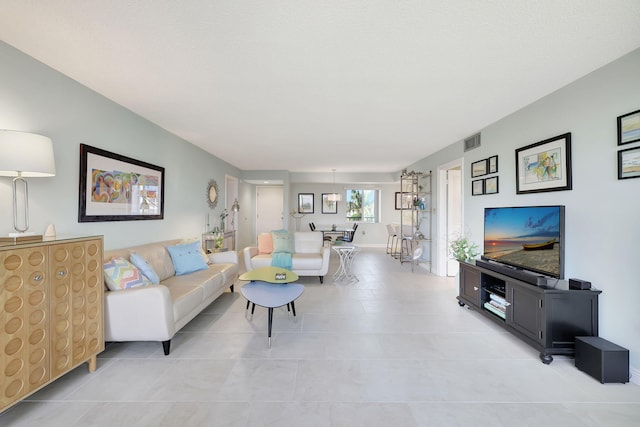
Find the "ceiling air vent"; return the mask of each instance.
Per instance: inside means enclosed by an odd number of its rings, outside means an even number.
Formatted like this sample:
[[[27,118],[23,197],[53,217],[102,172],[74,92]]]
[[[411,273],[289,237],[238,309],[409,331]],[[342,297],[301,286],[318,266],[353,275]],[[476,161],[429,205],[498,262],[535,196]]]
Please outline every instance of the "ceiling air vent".
[[[474,149],[481,146],[481,135],[482,134],[478,133],[476,134],[464,139],[464,152]]]

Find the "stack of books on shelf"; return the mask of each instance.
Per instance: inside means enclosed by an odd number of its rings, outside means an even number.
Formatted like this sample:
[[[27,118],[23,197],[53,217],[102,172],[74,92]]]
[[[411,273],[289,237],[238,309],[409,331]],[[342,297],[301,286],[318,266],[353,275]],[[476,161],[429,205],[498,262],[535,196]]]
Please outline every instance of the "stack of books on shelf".
[[[490,293],[490,299],[484,303],[484,308],[495,314],[503,319],[506,319],[506,311],[507,301],[502,297],[496,294]]]

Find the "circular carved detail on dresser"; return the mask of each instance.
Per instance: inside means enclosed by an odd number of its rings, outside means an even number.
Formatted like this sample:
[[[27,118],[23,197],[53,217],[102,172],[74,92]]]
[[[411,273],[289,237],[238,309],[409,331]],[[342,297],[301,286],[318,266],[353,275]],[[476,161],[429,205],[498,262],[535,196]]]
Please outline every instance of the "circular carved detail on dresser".
[[[69,292],[69,286],[65,284],[60,284],[55,287],[55,292],[54,290],[55,296],[58,300],[67,296]]]
[[[34,326],[40,324],[46,317],[45,311],[41,309],[37,309],[32,311],[29,316],[29,321],[30,325]]]
[[[87,297],[90,304],[94,304],[98,299],[98,292],[94,290],[95,291],[90,292]]]
[[[23,326],[24,323],[21,317],[14,317],[12,318],[6,322],[5,327],[5,332],[8,334],[14,334],[20,330]]]
[[[71,270],[74,276],[79,276],[84,273],[85,267],[82,263],[74,263]]]
[[[65,320],[61,320],[56,323],[56,327],[55,329],[57,334],[61,335],[70,329],[69,328],[70,324],[68,320],[64,319]]]
[[[96,260],[92,260],[87,263],[87,265],[88,271],[93,272],[95,272],[98,268],[99,265],[97,261]]]
[[[24,386],[24,382],[20,379],[16,379],[7,386],[4,393],[6,398],[12,398],[17,395],[23,390]]]
[[[32,345],[36,345],[40,343],[45,339],[46,335],[44,329],[35,329],[31,334],[29,338],[29,343]]]
[[[29,356],[29,362],[31,365],[35,365],[41,362],[45,358],[46,354],[46,352],[44,348],[39,348],[32,351]]]
[[[21,267],[22,265],[23,260],[20,256],[13,254],[15,255],[10,255],[5,258],[4,264],[4,268],[9,271],[12,271],[17,269]]]
[[[56,305],[56,309],[55,312],[56,316],[62,317],[63,316],[67,314],[69,310],[69,304],[65,302],[66,303],[61,303]]]
[[[14,313],[21,309],[23,306],[23,300],[21,297],[17,296],[13,296],[6,301],[4,305],[4,310],[8,313]]]
[[[56,361],[56,366],[57,370],[64,370],[70,364],[69,362],[70,360],[68,355],[64,354],[58,357]]]
[[[14,359],[6,365],[4,373],[6,377],[10,377],[13,376],[23,370],[24,365],[24,361],[21,359]]]
[[[19,276],[13,275],[8,278],[7,279],[4,284],[4,288],[6,291],[13,292],[17,291],[23,287],[24,283],[23,279]]]
[[[91,256],[95,256],[98,252],[98,245],[92,243],[88,245],[87,249],[87,253]]]
[[[56,247],[54,250],[54,259],[59,262],[63,262],[67,260],[69,256],[69,254],[68,250],[64,247]]]
[[[91,288],[95,288],[98,282],[98,278],[96,276],[92,276],[88,278],[88,286]]]
[[[86,318],[84,313],[78,313],[78,315],[73,317],[73,324],[74,326],[83,325],[86,319]]]
[[[28,299],[29,303],[31,306],[35,306],[39,305],[44,301],[46,296],[44,292],[43,291],[37,290],[38,291],[31,292]]]
[[[37,385],[41,383],[44,379],[46,374],[46,370],[42,367],[36,367],[32,372],[29,377],[30,384]]]
[[[85,281],[83,280],[75,280],[73,284],[73,292],[77,293],[83,291],[85,287]]]
[[[98,308],[96,307],[91,307],[88,312],[88,315],[90,319],[95,319],[98,315]]]
[[[85,305],[85,299],[83,296],[79,295],[73,299],[73,307],[74,309],[78,309],[84,307]]]
[[[85,251],[83,246],[75,246],[72,251],[72,255],[74,259],[78,259],[84,257]]]
[[[45,257],[43,253],[44,252],[36,251],[38,252],[33,252],[29,255],[28,262],[31,266],[37,266],[43,264]]]
[[[67,348],[69,347],[69,339],[65,337],[58,337],[55,344],[55,348],[56,352],[62,352]]]
[[[19,351],[23,348],[23,340],[20,338],[16,337],[11,340],[6,344],[5,349],[4,351],[6,355],[11,356]]]

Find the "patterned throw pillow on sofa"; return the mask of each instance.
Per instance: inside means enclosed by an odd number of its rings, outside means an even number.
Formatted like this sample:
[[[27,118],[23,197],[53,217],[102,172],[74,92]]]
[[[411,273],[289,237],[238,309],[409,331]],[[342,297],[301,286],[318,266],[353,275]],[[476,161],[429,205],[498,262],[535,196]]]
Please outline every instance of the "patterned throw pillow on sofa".
[[[152,285],[151,281],[141,273],[141,271],[123,257],[115,257],[103,265],[104,276],[107,286],[110,290],[115,291],[142,286]]]

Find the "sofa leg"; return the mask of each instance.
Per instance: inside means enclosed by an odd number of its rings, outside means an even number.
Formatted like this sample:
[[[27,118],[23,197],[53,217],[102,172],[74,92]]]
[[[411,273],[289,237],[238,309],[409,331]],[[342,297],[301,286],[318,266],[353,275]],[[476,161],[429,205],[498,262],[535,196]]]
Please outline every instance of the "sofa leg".
[[[319,276],[320,282],[322,285],[323,283],[323,276]]]
[[[170,351],[170,346],[171,340],[167,340],[162,342],[164,353],[165,356],[169,355]]]
[[[230,289],[230,292],[233,293],[234,291],[234,284],[232,284],[229,289]]]

